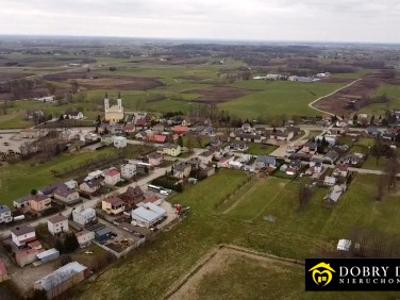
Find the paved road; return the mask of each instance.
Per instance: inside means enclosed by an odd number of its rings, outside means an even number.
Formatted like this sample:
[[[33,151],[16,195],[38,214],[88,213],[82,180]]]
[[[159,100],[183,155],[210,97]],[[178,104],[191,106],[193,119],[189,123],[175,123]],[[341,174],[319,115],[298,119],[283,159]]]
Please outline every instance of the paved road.
[[[333,116],[336,115],[330,112],[319,109],[314,106],[315,103],[321,100],[329,97],[332,96],[340,91],[349,87],[362,80],[361,78],[356,80],[355,80],[348,84],[340,88],[339,88],[332,92],[324,96],[318,98],[308,104],[309,108],[310,108],[319,112]],[[339,115],[338,118],[340,118]]]

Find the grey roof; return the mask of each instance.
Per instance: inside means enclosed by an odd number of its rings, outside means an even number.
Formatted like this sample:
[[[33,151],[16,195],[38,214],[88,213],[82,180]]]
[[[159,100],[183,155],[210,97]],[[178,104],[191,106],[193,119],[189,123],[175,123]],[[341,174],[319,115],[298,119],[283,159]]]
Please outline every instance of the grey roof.
[[[258,156],[256,160],[256,163],[273,164],[272,165],[276,164],[276,158],[274,156],[270,156],[260,155],[262,156]]]
[[[24,225],[20,225],[22,226],[18,226],[12,229],[11,228],[11,232],[18,236],[33,232],[35,232],[35,229],[32,227]]]
[[[67,217],[64,216],[60,214],[57,215],[49,218],[48,221],[54,224],[57,223],[67,220]]]
[[[67,281],[77,274],[83,272],[87,269],[84,265],[82,265],[77,262],[72,262],[70,263],[65,265],[34,283],[40,285],[44,290],[49,291]]]
[[[10,212],[10,210],[7,206],[3,205],[0,205],[0,214],[2,214],[8,212],[6,213]]]
[[[75,192],[75,191],[69,188],[64,184],[60,186],[54,191],[55,196],[56,195],[58,195],[62,197],[67,197],[71,194]]]

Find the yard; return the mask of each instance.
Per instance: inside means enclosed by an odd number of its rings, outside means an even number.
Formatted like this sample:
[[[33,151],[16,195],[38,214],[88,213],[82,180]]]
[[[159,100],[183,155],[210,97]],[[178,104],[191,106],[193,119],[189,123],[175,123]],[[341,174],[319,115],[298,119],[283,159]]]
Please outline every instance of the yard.
[[[268,155],[278,148],[278,147],[270,145],[267,145],[259,144],[252,143],[247,146],[249,146],[248,153],[254,155]]]

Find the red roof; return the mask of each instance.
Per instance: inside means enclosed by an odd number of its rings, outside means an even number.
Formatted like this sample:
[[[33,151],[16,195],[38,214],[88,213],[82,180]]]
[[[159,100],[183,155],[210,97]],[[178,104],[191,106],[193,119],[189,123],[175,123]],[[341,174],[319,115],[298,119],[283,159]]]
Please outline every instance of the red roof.
[[[165,143],[167,138],[165,135],[161,135],[157,134],[155,135],[154,135],[150,137],[150,141],[157,143]]]
[[[113,169],[110,169],[107,171],[105,173],[106,176],[111,176],[111,177],[120,175],[120,172],[115,168],[111,168]]]
[[[174,127],[173,126],[172,131],[179,134],[185,133],[189,131],[189,128],[185,126],[178,126],[180,125]]]

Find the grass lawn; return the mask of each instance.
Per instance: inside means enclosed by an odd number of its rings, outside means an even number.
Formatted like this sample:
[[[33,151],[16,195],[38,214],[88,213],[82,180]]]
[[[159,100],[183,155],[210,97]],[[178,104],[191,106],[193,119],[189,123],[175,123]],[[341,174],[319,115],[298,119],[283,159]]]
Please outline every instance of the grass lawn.
[[[83,299],[95,299],[100,298],[125,299],[135,295],[135,299],[161,299],[168,288],[189,270],[204,255],[219,243],[228,243],[282,256],[301,259],[321,255],[327,249],[333,250],[338,239],[348,237],[354,228],[362,227],[368,230],[380,230],[385,233],[398,234],[399,223],[400,203],[392,196],[387,196],[384,201],[379,203],[374,200],[376,177],[357,175],[349,190],[336,207],[329,209],[323,206],[323,196],[327,193],[327,189],[317,187],[306,209],[299,210],[297,198],[299,183],[273,177],[262,179],[249,187],[253,192],[238,192],[238,196],[243,198],[236,207],[226,214],[220,213],[217,207],[247,181],[245,173],[229,170],[220,170],[216,175],[188,189],[183,193],[172,198],[172,202],[191,206],[191,214],[185,221],[170,231],[161,233],[156,241],[148,243],[133,253],[131,257],[121,260],[113,267],[99,276],[96,281],[80,285],[74,292]],[[199,293],[207,299],[216,299],[227,295],[226,285],[236,286],[231,292],[240,298],[242,292],[257,283],[263,282],[266,286],[277,286],[272,291],[278,298],[299,299],[337,299],[338,295],[349,297],[353,299],[368,299],[370,294],[304,293],[302,288],[303,280],[301,269],[298,274],[290,272],[281,278],[292,278],[296,282],[289,285],[287,280],[280,285],[275,284],[273,273],[264,272],[249,261],[248,268],[233,261],[232,267],[225,270],[226,274],[218,286],[210,287],[221,279],[220,275],[214,274],[201,282]],[[275,216],[275,222],[270,222],[263,218],[268,215]],[[238,274],[251,274],[245,283]],[[375,299],[378,294],[373,294]]]
[[[269,82],[264,82],[251,80],[249,81],[243,81],[235,84],[235,86],[254,90],[251,94],[220,105],[221,108],[243,118],[269,118],[278,115],[284,115],[288,116],[295,115],[314,116],[319,114],[307,106],[310,102],[339,88],[342,84],[322,83],[303,83],[283,81]]]
[[[279,147],[268,145],[259,144],[252,143],[247,146],[249,146],[248,153],[254,155],[267,155],[271,153]]]

